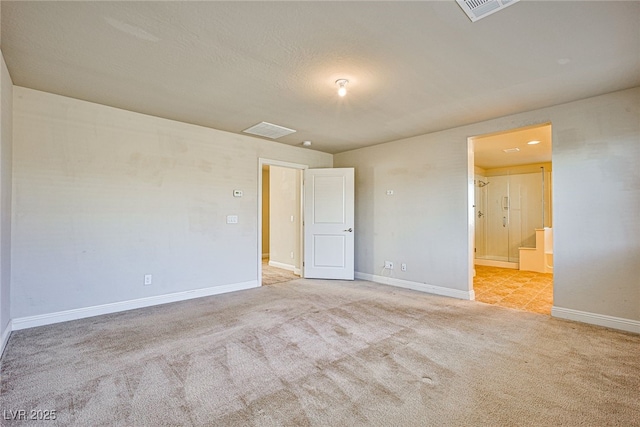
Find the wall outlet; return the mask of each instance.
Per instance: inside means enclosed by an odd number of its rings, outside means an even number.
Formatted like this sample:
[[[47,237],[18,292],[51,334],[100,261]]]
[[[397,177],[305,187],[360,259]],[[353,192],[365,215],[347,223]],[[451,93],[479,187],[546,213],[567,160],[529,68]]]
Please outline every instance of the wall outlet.
[[[401,271],[407,271],[407,265],[406,263],[402,263],[401,266]]]
[[[294,259],[294,252],[292,252],[294,251],[290,252],[290,258],[293,259]]]
[[[228,215],[226,219],[227,220],[227,224],[237,224],[238,222],[238,216],[236,215]]]
[[[393,262],[389,261],[385,261],[385,265],[384,268],[386,269],[390,269],[391,271],[394,267]]]
[[[147,286],[152,284],[152,276],[151,274],[147,274],[145,275],[144,276],[144,285]]]

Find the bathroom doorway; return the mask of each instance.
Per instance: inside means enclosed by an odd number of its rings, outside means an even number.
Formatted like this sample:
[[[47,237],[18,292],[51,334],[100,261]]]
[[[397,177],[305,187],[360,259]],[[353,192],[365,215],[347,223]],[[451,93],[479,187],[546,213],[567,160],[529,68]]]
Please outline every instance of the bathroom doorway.
[[[551,123],[469,138],[473,144],[474,188],[474,246],[473,260],[474,266],[473,286],[476,300],[497,305],[545,314],[550,314],[553,302],[553,229],[551,135]]]

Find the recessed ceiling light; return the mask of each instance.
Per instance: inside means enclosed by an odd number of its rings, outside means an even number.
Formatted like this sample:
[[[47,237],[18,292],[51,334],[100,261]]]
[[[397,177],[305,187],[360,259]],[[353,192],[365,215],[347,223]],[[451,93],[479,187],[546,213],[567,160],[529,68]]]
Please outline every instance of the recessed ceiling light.
[[[542,141],[537,140],[533,140],[526,143],[529,145],[535,145],[540,143]]]
[[[507,149],[502,150],[506,153],[513,153],[518,152],[521,150],[518,148],[511,148]]]

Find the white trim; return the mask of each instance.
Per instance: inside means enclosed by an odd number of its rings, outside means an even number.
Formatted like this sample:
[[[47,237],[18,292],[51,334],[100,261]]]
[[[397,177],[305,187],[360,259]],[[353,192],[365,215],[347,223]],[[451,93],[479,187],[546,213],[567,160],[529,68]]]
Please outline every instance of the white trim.
[[[465,300],[475,300],[475,295],[474,290],[465,291],[448,288],[410,281],[394,278],[369,274],[360,272],[355,272],[355,278],[393,286],[415,290],[423,292]]]
[[[476,265],[496,267],[511,269],[519,269],[519,263],[496,260],[477,258],[475,258],[474,263]]]
[[[18,330],[63,322],[101,315],[114,313],[191,299],[248,289],[258,287],[256,280],[244,282],[179,292],[106,304],[32,316],[12,319],[12,330]]]
[[[588,312],[553,306],[550,314],[554,317],[581,322],[636,333],[640,334],[640,321]]]
[[[467,204],[468,208],[467,215],[467,229],[468,233],[467,240],[467,260],[468,264],[467,273],[467,285],[471,295],[468,299],[475,300],[474,287],[474,278],[476,274],[474,261],[476,244],[475,239],[476,232],[475,227],[475,208],[476,204],[475,197],[475,145],[472,137],[467,137]]]
[[[264,158],[259,158],[260,170],[261,172],[263,165],[275,166],[293,169],[301,169],[301,170],[309,168],[309,165],[302,164],[289,162],[270,159]]]
[[[9,320],[4,333],[3,333],[1,338],[0,341],[0,358],[1,358],[5,349],[13,329],[12,320]]]
[[[257,227],[258,257],[257,276],[256,281],[258,286],[262,286],[262,195],[262,177],[263,175],[262,170],[264,165],[285,167],[290,169],[305,170],[309,168],[309,165],[300,164],[264,158],[260,157],[258,160],[258,184],[257,219]],[[302,252],[304,247],[303,240],[303,234],[301,230],[300,239],[300,245]],[[302,202],[303,198],[301,195],[301,204],[299,218],[303,218]],[[303,179],[301,179],[300,191],[303,196]],[[300,226],[302,231],[302,221],[300,221]],[[303,253],[300,261],[302,264]]]
[[[293,265],[283,263],[275,261],[270,260],[267,265],[277,268],[287,270],[293,272],[295,272],[296,267]]]

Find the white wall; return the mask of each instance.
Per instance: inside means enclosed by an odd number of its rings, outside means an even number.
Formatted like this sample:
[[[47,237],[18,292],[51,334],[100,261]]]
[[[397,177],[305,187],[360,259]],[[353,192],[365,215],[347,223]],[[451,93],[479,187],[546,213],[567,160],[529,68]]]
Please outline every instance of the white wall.
[[[344,153],[333,156],[335,167],[355,166],[356,173],[356,270],[369,274],[381,274],[384,259],[408,264],[407,272],[393,271],[394,277],[416,283],[458,290],[468,289],[470,262],[468,199],[473,187],[467,164],[467,137],[543,123],[551,122],[553,133],[554,311],[553,315],[640,331],[640,173],[638,167],[640,156],[640,87],[597,97]],[[386,189],[394,189],[394,196],[385,195]]]
[[[257,272],[257,190],[259,157],[323,167],[331,166],[332,156],[257,139],[128,112],[14,86],[12,270],[11,275],[11,316],[16,318],[207,287],[256,281]],[[640,331],[640,218],[640,179],[637,166],[640,155],[640,87],[610,94],[336,155],[335,167],[356,166],[356,269],[366,274],[389,275],[381,269],[384,260],[396,261],[395,278],[463,292],[469,291],[469,196],[473,191],[473,177],[468,174],[467,137],[549,122],[553,127],[555,266],[554,315],[617,327]],[[142,287],[142,275],[154,274],[153,286]],[[227,214],[239,215],[239,225],[224,224]],[[3,130],[8,92],[2,87]],[[232,189],[243,189],[244,198],[232,198]],[[409,267],[404,274],[397,266],[404,261]]]
[[[462,294],[469,291],[468,268],[467,194],[467,142],[463,131],[445,131],[421,136],[334,155],[334,167],[355,167],[356,190],[355,267],[357,272],[456,290]],[[385,259],[394,262],[395,267],[393,271],[383,270]],[[400,271],[401,263],[407,263],[407,272]],[[387,190],[392,190],[394,195],[387,195]]]
[[[640,321],[640,214],[640,123],[640,87],[557,107],[554,112],[553,133],[554,269],[554,306],[558,307]],[[570,317],[571,313],[558,313]]]
[[[12,81],[1,52],[0,53],[1,62],[0,67],[0,355],[10,332],[9,325],[11,313],[10,309],[11,251],[11,204],[12,182],[12,120],[13,88]]]
[[[254,138],[143,115],[19,87],[14,87],[14,158],[13,260],[11,297],[13,318],[19,318],[197,289],[237,284],[257,284],[258,231],[258,161],[260,157],[320,167],[332,167],[332,155]],[[226,224],[226,215],[239,215],[239,224]],[[152,286],[143,286],[143,274],[153,274]],[[234,188],[245,192],[242,198],[233,198]]]
[[[270,242],[269,251],[270,265],[291,269],[299,267],[300,253],[299,249],[300,243],[300,221],[301,202],[300,198],[301,174],[300,170],[276,166],[270,166],[270,188],[269,192],[270,200]]]

